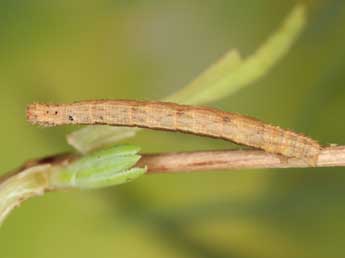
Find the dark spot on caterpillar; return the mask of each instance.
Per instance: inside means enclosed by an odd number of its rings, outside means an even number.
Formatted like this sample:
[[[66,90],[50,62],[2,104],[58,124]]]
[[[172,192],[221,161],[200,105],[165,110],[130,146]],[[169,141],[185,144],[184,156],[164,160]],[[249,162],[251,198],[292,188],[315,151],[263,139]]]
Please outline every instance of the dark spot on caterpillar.
[[[104,120],[103,116],[98,117],[101,119],[99,120]]]
[[[49,114],[49,111],[46,111],[46,114]]]
[[[68,117],[70,121],[74,121],[74,120],[73,116],[69,115],[69,117]]]
[[[225,122],[230,122],[231,120],[229,117],[225,116],[223,118],[224,123]]]
[[[184,115],[185,111],[184,113],[184,110],[177,110],[176,115],[178,116],[182,115],[180,116]]]
[[[55,111],[55,115],[59,114],[58,113],[58,111]]]

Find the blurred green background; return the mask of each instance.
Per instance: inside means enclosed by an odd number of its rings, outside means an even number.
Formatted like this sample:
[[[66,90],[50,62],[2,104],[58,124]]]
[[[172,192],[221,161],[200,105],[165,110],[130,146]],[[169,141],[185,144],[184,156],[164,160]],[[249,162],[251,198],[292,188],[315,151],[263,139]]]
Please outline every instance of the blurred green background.
[[[98,1],[39,1],[1,0],[0,5],[0,78],[1,155],[0,173],[4,174],[28,159],[71,150],[64,138],[65,134],[75,129],[70,127],[44,129],[28,125],[25,120],[25,106],[32,102],[68,102],[85,99],[118,98],[157,100],[179,89],[229,49],[238,48],[244,57],[249,55],[276,30],[297,1],[252,0],[180,1],[137,0],[133,1],[102,0]],[[263,170],[146,176],[132,183],[104,190],[93,191],[52,193],[26,202],[9,216],[0,230],[0,258],[33,257],[151,257],[228,257],[244,258],[259,257],[344,257],[345,221],[345,174],[343,168]],[[306,2],[309,11],[307,27],[290,52],[267,76],[236,94],[211,105],[222,109],[247,114],[286,128],[291,128],[316,138],[323,144],[337,143],[344,144],[345,72],[345,2],[340,0],[315,0]],[[230,148],[227,142],[180,134],[144,130],[128,142],[142,146],[143,152],[154,152]]]

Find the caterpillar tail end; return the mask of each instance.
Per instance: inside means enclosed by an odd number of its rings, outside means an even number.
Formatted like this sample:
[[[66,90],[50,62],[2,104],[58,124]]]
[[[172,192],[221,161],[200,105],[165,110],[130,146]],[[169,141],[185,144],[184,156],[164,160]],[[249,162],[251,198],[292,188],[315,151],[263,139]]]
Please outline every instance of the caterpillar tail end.
[[[313,148],[309,148],[308,152],[302,157],[302,161],[303,160],[311,167],[316,167],[318,166],[318,162],[321,150],[322,149],[320,145],[318,144],[314,144]]]
[[[316,155],[315,155],[312,157],[305,158],[304,161],[311,167],[317,167],[318,165],[319,153]]]

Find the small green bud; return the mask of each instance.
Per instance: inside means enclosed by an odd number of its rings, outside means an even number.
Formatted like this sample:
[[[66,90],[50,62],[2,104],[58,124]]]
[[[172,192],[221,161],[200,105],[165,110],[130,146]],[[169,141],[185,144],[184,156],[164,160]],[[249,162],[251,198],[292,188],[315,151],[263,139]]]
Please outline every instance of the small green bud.
[[[66,167],[60,168],[51,175],[50,182],[52,186],[62,188],[78,188],[83,189],[100,188],[125,183],[135,179],[146,172],[146,168],[133,167],[141,157],[138,153],[140,149],[139,147],[131,145],[119,145],[110,148],[101,150],[84,156],[68,165]]]

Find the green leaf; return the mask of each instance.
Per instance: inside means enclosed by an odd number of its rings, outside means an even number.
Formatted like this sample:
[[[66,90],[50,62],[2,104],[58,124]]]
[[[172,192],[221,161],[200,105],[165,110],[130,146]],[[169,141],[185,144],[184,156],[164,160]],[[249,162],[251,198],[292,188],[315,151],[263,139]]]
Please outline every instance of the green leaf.
[[[285,56],[301,32],[304,27],[306,18],[304,5],[297,5],[292,11],[280,29],[275,33],[253,54],[244,60],[241,61],[239,53],[235,50],[228,52],[223,59],[211,67],[184,88],[166,100],[195,105],[209,103],[231,95],[240,89],[251,84],[268,73],[271,68],[283,57]]]
[[[87,126],[68,135],[67,136],[67,142],[71,145],[81,153],[87,153],[93,150],[108,146],[125,139],[129,138],[134,137],[139,128],[123,127],[104,126],[98,125],[94,126]]]

